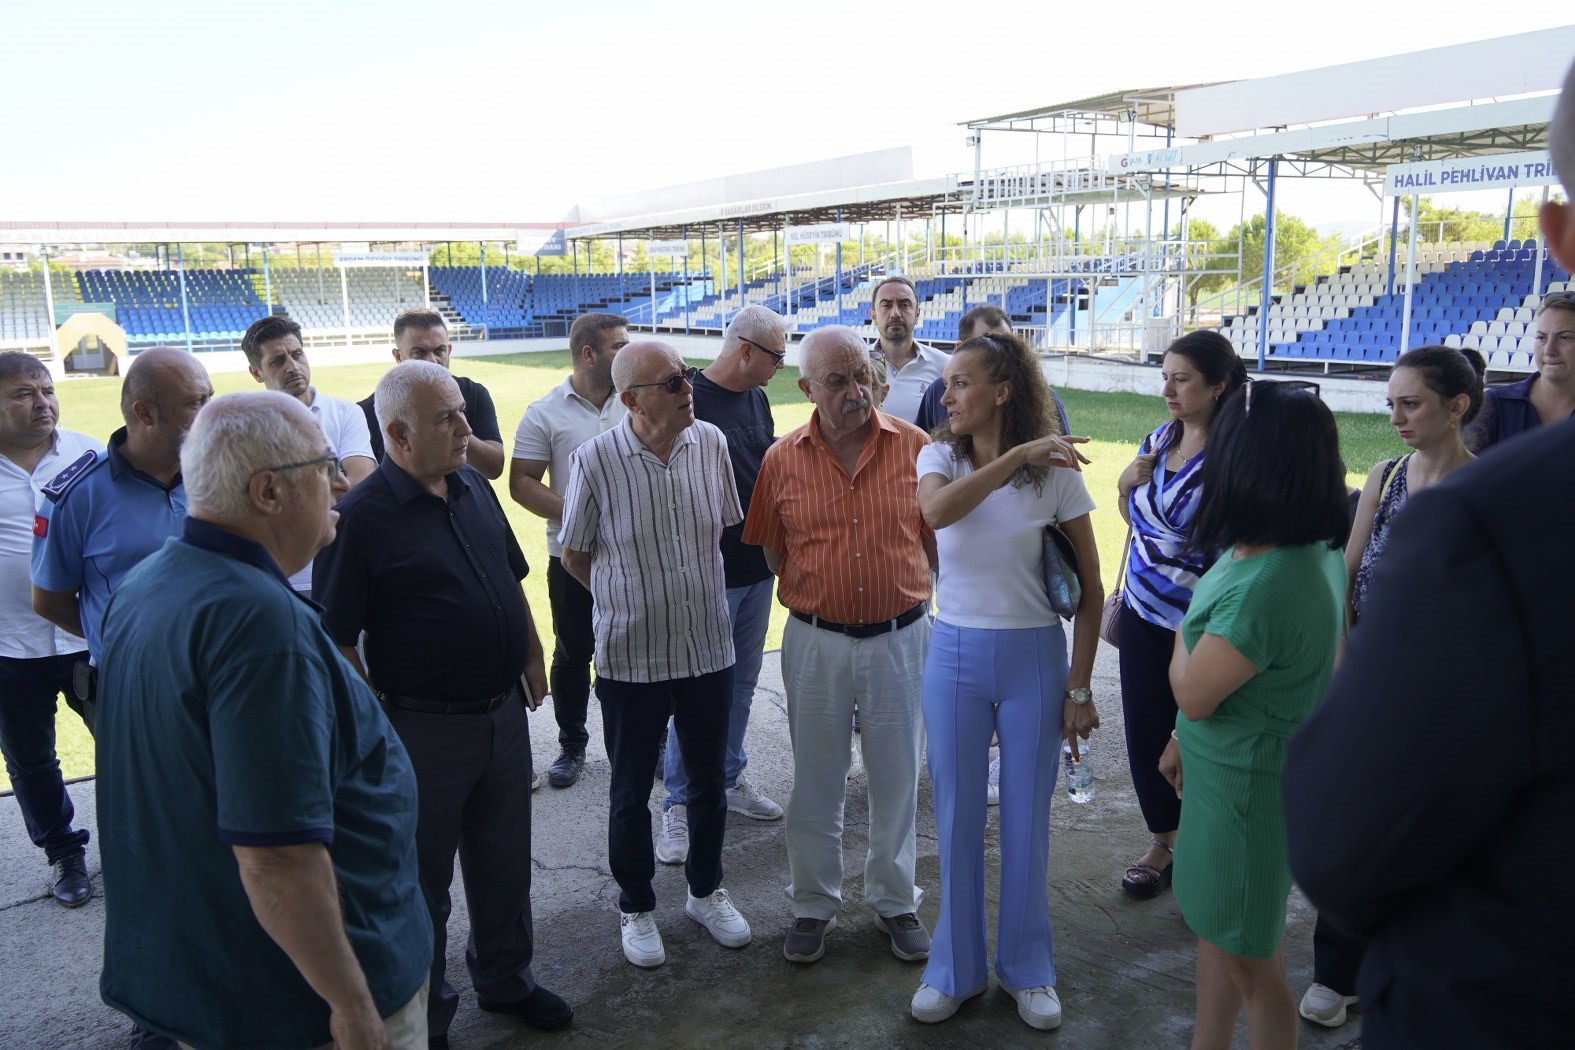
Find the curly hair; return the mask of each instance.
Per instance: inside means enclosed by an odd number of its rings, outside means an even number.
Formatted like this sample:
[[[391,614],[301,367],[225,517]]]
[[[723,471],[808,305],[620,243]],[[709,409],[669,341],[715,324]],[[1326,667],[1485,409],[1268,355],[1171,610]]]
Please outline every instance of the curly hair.
[[[1011,395],[1001,407],[1001,452],[1052,434],[1061,434],[1061,429],[1050,391],[1036,356],[1022,340],[1013,335],[989,333],[966,340],[953,351],[953,359],[964,353],[975,354],[989,383],[1010,383]],[[949,419],[943,421],[934,432],[936,442],[952,442],[955,460],[971,459],[974,443],[971,435],[953,435]],[[1025,465],[1012,475],[1009,483],[1018,487],[1030,482],[1041,492],[1050,467]]]

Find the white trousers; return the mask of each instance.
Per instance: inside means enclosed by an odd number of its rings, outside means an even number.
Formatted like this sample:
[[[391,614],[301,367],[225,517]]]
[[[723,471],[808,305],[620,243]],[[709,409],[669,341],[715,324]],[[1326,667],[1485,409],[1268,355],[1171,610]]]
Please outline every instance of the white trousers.
[[[831,919],[840,908],[843,879],[842,829],[853,710],[858,707],[863,761],[868,780],[869,848],[865,866],[865,900],[880,915],[888,917],[916,911],[921,895],[915,883],[915,821],[922,736],[921,683],[931,622],[925,615],[906,627],[870,638],[855,639],[788,617],[783,638],[782,663],[795,773],[785,824],[791,879],[787,891],[795,918]]]

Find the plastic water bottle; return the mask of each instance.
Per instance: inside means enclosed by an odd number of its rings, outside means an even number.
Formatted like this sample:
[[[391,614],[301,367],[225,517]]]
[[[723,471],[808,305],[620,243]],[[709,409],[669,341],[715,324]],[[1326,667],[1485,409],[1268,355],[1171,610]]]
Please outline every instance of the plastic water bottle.
[[[1087,804],[1094,799],[1096,791],[1088,740],[1079,740],[1079,749],[1081,758],[1074,760],[1069,743],[1063,741],[1063,752],[1062,761],[1067,792],[1072,801],[1081,804]]]

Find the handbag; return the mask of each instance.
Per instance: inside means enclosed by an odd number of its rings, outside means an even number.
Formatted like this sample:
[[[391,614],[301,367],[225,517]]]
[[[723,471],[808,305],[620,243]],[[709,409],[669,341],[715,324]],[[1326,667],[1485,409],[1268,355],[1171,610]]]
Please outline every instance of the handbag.
[[[1124,603],[1122,585],[1119,581],[1112,593],[1106,599],[1102,609],[1099,636],[1115,649],[1120,647],[1119,633],[1120,613]],[[1133,534],[1132,527],[1129,523],[1129,529],[1124,547],[1120,580],[1124,582]]]
[[[1078,573],[1077,556],[1072,543],[1058,525],[1050,522],[1043,527],[1042,542],[1042,572],[1045,588],[1053,611],[1064,619],[1072,620],[1082,599],[1082,590]]]

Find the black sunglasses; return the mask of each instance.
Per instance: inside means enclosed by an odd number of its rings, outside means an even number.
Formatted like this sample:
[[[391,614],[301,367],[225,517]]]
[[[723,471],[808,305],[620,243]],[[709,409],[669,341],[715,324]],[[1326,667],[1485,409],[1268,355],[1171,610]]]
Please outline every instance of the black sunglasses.
[[[1251,406],[1254,387],[1260,385],[1272,386],[1283,390],[1287,393],[1294,392],[1309,392],[1315,396],[1320,396],[1320,386],[1315,382],[1300,380],[1291,380],[1277,381],[1257,380],[1246,383],[1244,403],[1244,416],[1250,416]]]
[[[785,361],[786,353],[772,350],[757,343],[751,340],[740,338],[739,342],[750,346],[768,355],[779,365]]]
[[[631,384],[624,389],[634,389],[644,387],[662,387],[670,394],[679,394],[686,383],[691,384],[699,371],[698,367],[690,366],[664,380],[656,382]]]

